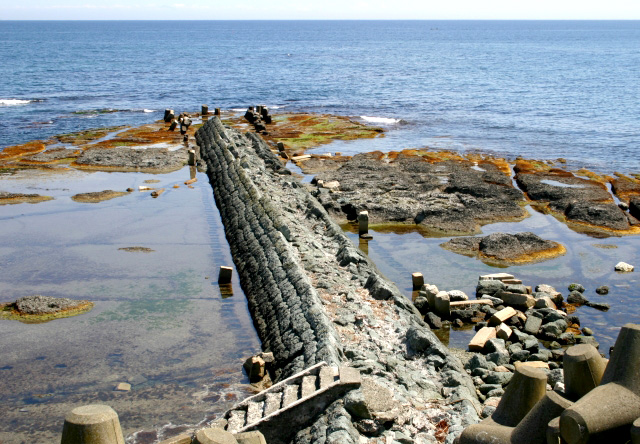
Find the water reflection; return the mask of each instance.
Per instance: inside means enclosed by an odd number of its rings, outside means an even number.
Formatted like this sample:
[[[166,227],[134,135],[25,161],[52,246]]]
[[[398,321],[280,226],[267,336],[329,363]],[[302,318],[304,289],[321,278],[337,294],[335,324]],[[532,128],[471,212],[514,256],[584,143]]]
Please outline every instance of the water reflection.
[[[0,207],[0,259],[4,267],[0,281],[0,302],[8,302],[30,293],[92,300],[96,307],[84,315],[33,325],[0,319],[1,374],[0,393],[0,441],[6,444],[25,442],[56,442],[65,415],[73,406],[96,402],[108,403],[118,412],[125,434],[166,424],[196,424],[220,414],[236,400],[248,395],[242,370],[243,360],[261,349],[237,277],[225,289],[212,284],[209,275],[233,262],[206,175],[187,169],[164,175],[128,173],[36,173],[32,179],[18,174],[2,180],[2,189],[16,191],[31,189],[53,196],[55,200],[34,205],[24,204]],[[81,192],[135,188],[149,178],[161,181],[156,186],[167,190],[156,200],[147,192],[136,192],[97,204],[74,203],[69,196]],[[131,392],[113,391],[118,382],[131,383]],[[143,254],[121,247],[143,246],[155,251]],[[189,189],[183,183],[195,174],[198,179]]]
[[[585,296],[593,302],[604,302],[611,305],[611,310],[603,312],[584,306],[577,309],[576,313],[580,318],[583,326],[591,327],[601,345],[600,350],[605,353],[614,343],[621,325],[629,322],[640,323],[640,307],[637,303],[638,273],[616,273],[613,266],[621,260],[635,265],[640,263],[640,237],[634,236],[597,239],[574,231],[553,217],[528,209],[530,217],[520,222],[491,224],[483,227],[483,235],[499,232],[513,233],[525,231],[531,231],[544,238],[562,243],[568,249],[566,254],[555,259],[535,264],[514,266],[498,269],[471,257],[467,257],[443,249],[439,246],[450,238],[428,237],[407,227],[403,230],[394,229],[388,230],[369,229],[374,238],[367,242],[365,251],[383,273],[397,285],[408,297],[412,297],[411,272],[422,272],[426,283],[435,284],[441,290],[460,289],[474,299],[478,276],[504,270],[522,279],[524,284],[533,286],[545,283],[553,286],[566,297],[568,285],[573,282],[582,283],[586,288]],[[474,332],[468,329],[454,329],[437,332],[438,336],[452,347],[465,348]],[[357,234],[357,224],[343,226],[354,245],[363,246]],[[607,284],[611,289],[608,295],[602,296],[595,293],[595,288]]]

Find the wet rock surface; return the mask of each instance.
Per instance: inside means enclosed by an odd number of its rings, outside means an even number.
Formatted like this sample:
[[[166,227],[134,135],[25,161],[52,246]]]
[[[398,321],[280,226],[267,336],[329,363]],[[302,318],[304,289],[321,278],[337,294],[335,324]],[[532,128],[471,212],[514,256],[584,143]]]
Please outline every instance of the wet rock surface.
[[[482,260],[504,264],[519,264],[536,262],[553,258],[563,254],[566,250],[563,246],[555,242],[543,239],[531,232],[523,232],[514,234],[496,233],[483,237],[468,237],[454,238],[440,245],[444,248],[459,253],[469,255],[476,255]]]
[[[96,203],[107,200],[123,196],[129,194],[126,192],[121,192],[110,190],[103,190],[105,191],[83,193],[77,194],[71,197],[72,200],[76,202],[87,203]]]
[[[393,284],[382,277],[367,257],[355,247],[318,202],[290,174],[262,140],[254,135],[243,136],[221,125],[218,119],[211,119],[197,134],[238,272],[265,351],[274,353],[276,382],[321,360],[334,364],[345,363],[359,370],[363,377],[392,393],[394,408],[370,419],[364,418],[357,399],[350,401],[348,411],[343,400],[337,401],[295,436],[295,443],[326,442],[358,443],[362,438],[380,436],[387,440],[424,443],[436,442],[438,432],[442,441],[452,442],[465,425],[477,422],[479,406],[471,379],[458,359],[449,353],[424,322],[418,312]],[[361,395],[367,397],[367,388]]]
[[[324,183],[338,181],[340,186],[330,191],[322,186],[312,192],[330,214],[340,221],[354,220],[359,211],[368,211],[371,224],[401,224],[418,225],[425,229],[448,233],[473,233],[479,231],[479,226],[491,222],[520,220],[527,215],[520,205],[523,201],[523,194],[512,186],[509,176],[496,165],[490,162],[483,162],[477,166],[466,160],[433,159],[428,160],[419,153],[406,151],[399,153],[382,154],[378,152],[359,154],[342,163],[337,170],[320,172],[315,178]]]
[[[86,300],[75,300],[67,298],[58,298],[49,296],[37,295],[31,295],[19,298],[14,303],[5,304],[4,311],[19,317],[34,318],[41,316],[45,318],[49,315],[53,315],[66,312],[81,311],[85,311],[91,308],[93,304]]]
[[[527,197],[546,210],[564,217],[567,222],[577,224],[587,231],[591,228],[617,232],[638,232],[638,220],[615,204],[612,196],[604,183],[591,179],[579,177],[570,172],[545,166],[531,161],[518,160],[514,168],[516,173],[515,178],[519,187],[526,193]]]
[[[49,196],[44,196],[37,194],[11,193],[13,192],[0,191],[0,205],[8,204],[31,203],[36,203],[43,202],[48,200],[52,200],[53,198]]]
[[[177,150],[171,151],[166,148],[156,148],[134,149],[127,147],[116,147],[111,149],[97,148],[90,148],[84,151],[74,162],[74,166],[81,167],[101,169],[105,168],[120,171],[167,172],[177,170],[183,167],[188,162],[188,154],[186,148],[181,148]]]

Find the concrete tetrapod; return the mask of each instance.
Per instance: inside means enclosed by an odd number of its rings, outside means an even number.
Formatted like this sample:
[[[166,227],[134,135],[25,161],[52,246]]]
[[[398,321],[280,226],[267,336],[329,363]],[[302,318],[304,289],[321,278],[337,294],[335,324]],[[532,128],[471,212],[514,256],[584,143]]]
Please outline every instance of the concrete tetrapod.
[[[558,416],[569,403],[556,394],[550,394],[546,396],[547,377],[544,371],[538,368],[524,365],[519,365],[507,387],[503,396],[496,410],[491,417],[484,420],[480,423],[469,426],[462,433],[458,440],[458,444],[475,444],[489,442],[496,444],[519,443],[540,443],[544,442],[547,424],[554,416]],[[529,436],[537,440],[529,440]],[[518,440],[511,436],[516,435]]]
[[[565,393],[568,398],[574,400],[578,400],[600,384],[603,375],[606,367],[606,360],[602,357],[594,346],[589,344],[580,344],[567,349],[563,357],[564,380],[565,386]]]
[[[70,411],[65,418],[62,435],[61,444],[124,444],[124,440],[117,413],[110,406],[97,404],[83,406],[77,407]]]
[[[627,442],[630,438],[630,431],[631,425],[640,415],[640,324],[626,324],[621,330],[616,341],[610,360],[601,381],[601,385],[589,392],[561,415],[560,420],[560,429],[561,435],[569,444]]]

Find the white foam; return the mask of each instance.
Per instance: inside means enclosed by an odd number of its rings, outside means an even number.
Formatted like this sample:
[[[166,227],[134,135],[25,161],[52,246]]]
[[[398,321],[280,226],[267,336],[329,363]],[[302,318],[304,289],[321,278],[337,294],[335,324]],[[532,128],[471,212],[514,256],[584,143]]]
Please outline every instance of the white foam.
[[[31,100],[11,99],[0,99],[0,106],[10,106],[23,105],[27,104],[31,102]]]
[[[386,124],[390,125],[399,123],[400,119],[387,118],[383,117],[382,117],[360,116],[361,119],[367,122],[375,123]]]
[[[232,108],[231,111],[236,112],[245,112],[246,110],[246,108]]]
[[[155,112],[155,110],[147,109],[143,109],[143,112],[146,113],[151,113]]]

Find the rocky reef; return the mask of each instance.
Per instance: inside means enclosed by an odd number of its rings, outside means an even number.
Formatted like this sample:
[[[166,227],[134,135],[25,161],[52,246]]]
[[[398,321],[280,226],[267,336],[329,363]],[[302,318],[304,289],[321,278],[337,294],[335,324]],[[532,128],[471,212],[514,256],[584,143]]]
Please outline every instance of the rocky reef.
[[[522,192],[514,187],[508,174],[503,170],[506,165],[496,160],[473,162],[458,156],[441,155],[413,150],[407,150],[402,152],[385,154],[378,152],[358,154],[338,164],[329,159],[329,167],[339,164],[338,168],[318,172],[316,179],[321,185],[312,193],[331,215],[338,221],[355,220],[359,211],[368,211],[371,224],[397,224],[414,225],[425,231],[443,234],[466,234],[479,232],[480,226],[492,222],[521,220],[528,214],[522,207],[524,200]],[[337,182],[337,186],[329,190],[323,184]],[[316,164],[316,171],[320,169]]]

